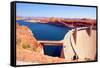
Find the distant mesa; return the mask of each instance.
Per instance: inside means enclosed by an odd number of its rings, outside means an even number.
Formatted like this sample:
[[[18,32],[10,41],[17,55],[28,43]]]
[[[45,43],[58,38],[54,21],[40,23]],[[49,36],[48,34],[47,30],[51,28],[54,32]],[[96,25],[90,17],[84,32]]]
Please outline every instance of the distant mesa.
[[[25,17],[18,16],[17,15],[16,20],[24,20],[25,22],[36,23],[55,23],[55,24],[59,23],[64,25],[65,26],[72,27],[76,27],[87,26],[91,26],[91,25],[95,27],[96,25],[96,20],[94,19],[81,18],[77,19],[79,18],[74,19],[76,18],[64,18],[50,17],[32,17],[32,16],[24,18]]]
[[[25,18],[21,16],[16,16],[16,20],[24,20]]]

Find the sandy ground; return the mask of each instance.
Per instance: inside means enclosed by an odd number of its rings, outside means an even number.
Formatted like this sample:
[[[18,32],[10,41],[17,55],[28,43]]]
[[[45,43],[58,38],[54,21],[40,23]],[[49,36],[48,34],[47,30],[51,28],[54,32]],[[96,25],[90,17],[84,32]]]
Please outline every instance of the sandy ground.
[[[16,56],[18,62],[19,61],[23,61],[29,63],[27,62],[31,63],[30,62],[34,64],[35,63],[43,64],[50,63],[58,63],[67,62],[69,61],[62,58],[55,57],[49,56],[36,52],[32,51],[34,52],[28,50],[19,48],[17,46],[17,58]]]

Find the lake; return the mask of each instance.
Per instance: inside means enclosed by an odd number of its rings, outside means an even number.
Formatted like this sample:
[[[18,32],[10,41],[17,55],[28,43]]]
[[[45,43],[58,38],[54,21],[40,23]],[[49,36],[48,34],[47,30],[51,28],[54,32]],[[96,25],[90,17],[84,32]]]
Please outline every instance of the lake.
[[[17,22],[21,25],[27,26],[32,32],[34,36],[37,40],[50,40],[54,41],[63,40],[63,39],[65,35],[71,28],[64,26],[60,24],[56,24],[50,23],[46,24],[42,23],[33,23],[27,22],[20,20],[15,21]],[[61,52],[62,46],[46,46],[45,44],[44,48],[44,52],[47,56],[48,55],[56,57],[58,56],[59,57]]]

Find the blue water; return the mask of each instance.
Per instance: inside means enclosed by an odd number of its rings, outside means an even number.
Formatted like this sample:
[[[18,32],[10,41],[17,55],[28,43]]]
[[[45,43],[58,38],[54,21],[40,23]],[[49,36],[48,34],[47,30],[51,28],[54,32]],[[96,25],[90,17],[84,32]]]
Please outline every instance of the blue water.
[[[19,20],[15,21],[17,22],[21,25],[23,25],[29,27],[29,29],[30,29],[37,40],[62,40],[67,32],[71,29],[67,27],[60,24],[54,24],[50,23],[48,24],[36,23],[32,23],[26,22]],[[44,46],[44,53],[51,56],[60,56],[60,51],[61,53],[62,46]]]

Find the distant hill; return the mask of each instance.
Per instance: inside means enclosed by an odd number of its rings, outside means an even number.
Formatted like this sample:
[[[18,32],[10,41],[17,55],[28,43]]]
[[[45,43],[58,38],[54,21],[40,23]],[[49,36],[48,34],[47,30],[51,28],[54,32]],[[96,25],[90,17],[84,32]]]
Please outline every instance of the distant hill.
[[[80,18],[64,18],[50,17],[24,17],[18,16],[17,15],[16,20],[23,20],[27,22],[34,23],[38,22],[39,23],[53,23],[57,24],[58,23],[62,24],[66,26],[72,27],[76,27],[79,26],[77,27],[86,26],[91,26],[91,25],[95,27],[96,25],[96,20],[94,19]]]

